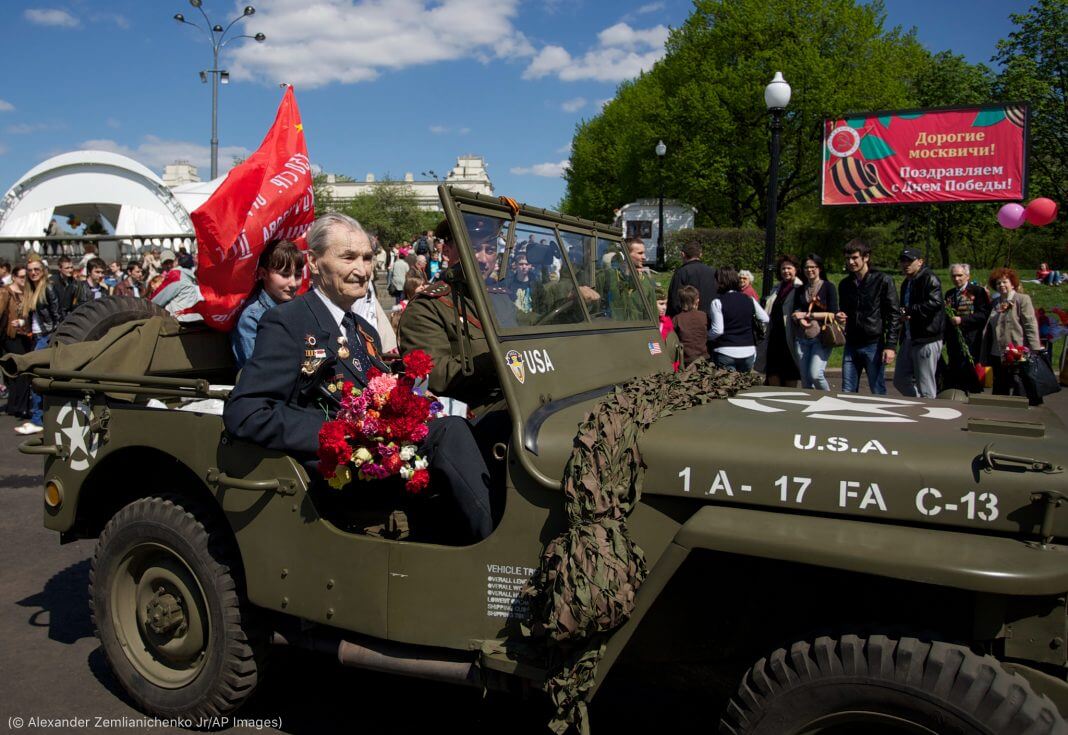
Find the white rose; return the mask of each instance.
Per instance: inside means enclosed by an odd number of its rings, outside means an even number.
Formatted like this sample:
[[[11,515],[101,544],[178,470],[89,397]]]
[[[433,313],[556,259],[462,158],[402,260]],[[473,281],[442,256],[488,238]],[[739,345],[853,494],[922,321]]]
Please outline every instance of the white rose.
[[[405,445],[399,452],[400,459],[406,462],[411,460],[416,455],[417,447],[414,445]]]

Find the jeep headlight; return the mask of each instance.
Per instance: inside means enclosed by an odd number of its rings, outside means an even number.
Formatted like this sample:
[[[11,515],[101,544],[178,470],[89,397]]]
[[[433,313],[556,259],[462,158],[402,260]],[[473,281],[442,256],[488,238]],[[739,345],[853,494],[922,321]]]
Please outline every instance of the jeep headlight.
[[[44,500],[48,508],[57,509],[61,506],[63,499],[63,493],[62,488],[58,480],[51,479],[46,482],[44,492]]]

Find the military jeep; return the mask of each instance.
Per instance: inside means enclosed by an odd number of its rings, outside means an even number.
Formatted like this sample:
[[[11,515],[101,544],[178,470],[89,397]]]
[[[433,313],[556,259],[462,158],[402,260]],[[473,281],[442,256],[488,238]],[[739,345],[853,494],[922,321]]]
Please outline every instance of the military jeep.
[[[478,544],[452,541],[443,497],[415,500],[358,483],[331,497],[295,458],[231,439],[218,411],[236,377],[225,335],[158,317],[96,319],[85,316],[50,352],[22,364],[46,404],[45,433],[23,443],[21,451],[44,456],[43,522],[66,540],[97,537],[88,600],[103,651],[118,680],[143,711],[162,716],[211,717],[235,710],[254,692],[271,643],[333,651],[344,664],[425,678],[506,689],[539,686],[548,673],[542,660],[511,645],[529,612],[520,590],[532,579],[545,543],[566,527],[560,481],[581,420],[620,383],[673,370],[678,344],[663,341],[617,228],[443,186],[442,203],[461,250],[462,270],[450,284],[471,299],[481,324],[506,411],[496,433],[482,432],[496,495],[496,530]],[[649,571],[629,619],[609,636],[591,697],[617,662],[704,666],[734,691],[708,700],[726,733],[1068,733],[1068,551],[1067,429],[1058,417],[1021,399],[982,395],[947,400],[919,400],[777,388],[755,388],[660,419],[638,438],[647,478],[628,530],[646,554]],[[468,235],[488,222],[495,226],[499,271],[487,288]],[[502,287],[516,243],[524,243],[537,297],[526,300]],[[465,341],[465,371],[478,368]]]

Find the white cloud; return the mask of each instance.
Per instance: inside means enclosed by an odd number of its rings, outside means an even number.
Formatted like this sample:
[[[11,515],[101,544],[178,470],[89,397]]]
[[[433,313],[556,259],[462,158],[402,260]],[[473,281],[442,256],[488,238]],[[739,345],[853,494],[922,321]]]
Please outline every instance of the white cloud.
[[[565,159],[559,162],[550,162],[534,164],[528,167],[511,167],[510,172],[516,175],[532,175],[541,177],[556,178],[563,176],[564,171],[569,167],[569,160]]]
[[[562,146],[556,150],[556,153],[570,153],[571,149],[571,144],[569,143],[563,146]]]
[[[427,129],[432,133],[436,135],[451,134],[456,133],[454,134],[465,135],[467,134],[472,130],[468,127],[462,127],[456,128],[440,125],[432,125]]]
[[[158,172],[162,172],[165,166],[179,160],[188,161],[206,173],[210,170],[210,150],[209,146],[188,141],[168,140],[147,134],[135,148],[107,139],[87,140],[80,144],[79,149],[86,150],[102,150],[127,156]],[[219,151],[219,163],[220,173],[224,173],[233,167],[233,157],[247,158],[252,152],[242,146],[220,146]]]
[[[512,25],[520,0],[499,0],[489,3],[479,0],[289,0],[267,0],[258,4],[259,12],[244,23],[243,31],[250,34],[262,32],[268,37],[264,43],[246,43],[236,48],[227,60],[233,79],[254,79],[269,83],[287,81],[298,87],[318,87],[334,83],[346,84],[372,80],[384,71],[472,57],[482,61],[531,57],[535,50],[529,40]]]
[[[0,112],[14,111],[15,107],[12,103],[2,99],[0,99]]]
[[[67,126],[62,123],[15,123],[7,126],[5,129],[7,133],[16,135],[33,133],[38,132],[63,129]]]
[[[651,48],[662,48],[668,37],[668,30],[663,24],[645,30],[635,29],[626,23],[620,22],[598,33],[598,39],[601,45],[608,47],[617,47],[634,48],[644,46]]]
[[[32,23],[40,25],[71,28],[76,27],[80,24],[77,19],[65,10],[48,8],[29,8],[24,11],[24,17]]]
[[[635,14],[646,14],[662,10],[666,7],[664,2],[653,2],[640,6],[635,12]]]
[[[103,22],[114,23],[119,29],[126,30],[130,28],[130,21],[126,16],[116,13],[95,13],[89,18],[94,22]]]
[[[561,109],[570,113],[576,112],[586,106],[587,102],[586,98],[580,96],[569,100],[564,101],[561,105]]]
[[[523,79],[537,79],[553,75],[564,81],[594,80],[605,82],[617,82],[632,78],[652,67],[665,53],[664,44],[668,36],[668,29],[662,25],[646,29],[635,29],[623,21],[601,31],[598,35],[598,43],[582,55],[574,58],[564,47],[553,45],[544,46],[532,60],[523,73]]]

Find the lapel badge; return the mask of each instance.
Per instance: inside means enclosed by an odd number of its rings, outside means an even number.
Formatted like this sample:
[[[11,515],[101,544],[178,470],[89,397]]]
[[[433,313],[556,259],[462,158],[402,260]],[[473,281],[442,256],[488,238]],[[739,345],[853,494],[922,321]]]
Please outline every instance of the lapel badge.
[[[311,334],[306,334],[304,339],[306,347],[314,347],[317,343],[315,336]]]
[[[301,370],[304,375],[309,376],[313,375],[322,363],[322,360],[312,359],[307,359],[302,364]]]
[[[358,358],[353,358],[352,363],[353,367],[358,371],[363,371],[363,367],[361,362]]]

